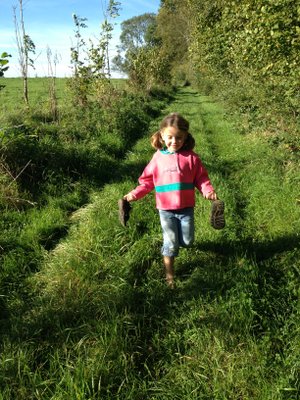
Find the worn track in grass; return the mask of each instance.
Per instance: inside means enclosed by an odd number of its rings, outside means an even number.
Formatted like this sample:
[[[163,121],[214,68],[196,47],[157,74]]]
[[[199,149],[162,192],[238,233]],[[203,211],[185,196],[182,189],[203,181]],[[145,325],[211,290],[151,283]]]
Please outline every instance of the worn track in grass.
[[[162,114],[177,110],[188,119],[197,144],[196,148],[208,170],[219,196],[226,204],[226,229],[215,232],[209,224],[210,203],[199,197],[196,208],[196,242],[194,248],[181,251],[176,267],[177,289],[173,291],[167,288],[163,278],[160,252],[161,234],[152,194],[134,204],[127,229],[118,223],[117,200],[135,185],[140,172],[152,155],[148,137],[139,140],[119,165],[115,179],[92,197],[93,201],[86,207],[74,213],[69,233],[48,255],[40,272],[27,280],[33,293],[30,305],[18,321],[13,321],[12,335],[3,342],[1,381],[1,393],[12,396],[18,394],[20,399],[139,399],[271,400],[296,399],[299,394],[297,323],[300,319],[297,306],[299,266],[299,210],[296,204],[296,190],[290,183],[294,177],[290,173],[287,179],[279,154],[262,139],[252,134],[242,136],[235,130],[233,121],[227,122],[222,109],[209,98],[187,88],[179,90],[175,100]],[[153,121],[151,130],[155,131],[160,119]]]

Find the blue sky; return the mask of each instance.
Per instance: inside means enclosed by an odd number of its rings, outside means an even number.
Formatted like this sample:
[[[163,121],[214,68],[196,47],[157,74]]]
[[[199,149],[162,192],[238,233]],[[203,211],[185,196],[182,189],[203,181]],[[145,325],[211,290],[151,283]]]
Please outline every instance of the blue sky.
[[[75,44],[74,33],[74,26],[72,15],[74,13],[79,16],[87,18],[86,23],[89,27],[82,30],[82,34],[91,39],[96,43],[96,38],[99,37],[100,27],[104,19],[102,11],[110,0],[23,0],[25,28],[27,33],[35,44],[36,48],[36,54],[31,57],[35,59],[35,71],[31,67],[29,71],[29,76],[43,76],[48,75],[47,47],[49,47],[53,55],[57,54],[59,60],[56,66],[56,76],[62,77],[71,75],[70,62],[70,47]],[[19,0],[0,0],[0,54],[5,51],[13,55],[9,63],[10,67],[4,76],[9,77],[20,76],[18,61],[18,56],[15,37],[15,30],[13,16],[13,7],[19,4]],[[120,16],[113,21],[116,23],[113,33],[113,38],[110,43],[110,56],[113,57],[115,53],[121,31],[120,24],[121,22],[134,16],[140,15],[147,12],[152,12],[157,13],[160,4],[160,0],[119,0],[121,4]]]

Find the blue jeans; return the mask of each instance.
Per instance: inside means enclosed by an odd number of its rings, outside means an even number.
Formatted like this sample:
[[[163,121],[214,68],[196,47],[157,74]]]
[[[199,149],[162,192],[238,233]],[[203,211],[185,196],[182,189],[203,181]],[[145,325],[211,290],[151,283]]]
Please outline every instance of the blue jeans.
[[[194,208],[183,208],[185,209],[173,210],[159,210],[160,220],[162,228],[163,234],[163,245],[161,251],[163,256],[168,256],[170,257],[177,256],[179,251],[179,247],[188,247],[192,245],[194,241]]]

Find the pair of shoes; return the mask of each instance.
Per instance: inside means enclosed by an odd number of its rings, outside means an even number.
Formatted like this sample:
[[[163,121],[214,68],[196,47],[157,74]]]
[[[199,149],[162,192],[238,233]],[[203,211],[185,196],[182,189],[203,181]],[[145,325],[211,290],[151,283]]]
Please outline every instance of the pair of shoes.
[[[225,205],[223,201],[219,200],[215,200],[212,202],[211,211],[210,222],[211,226],[215,229],[223,229],[225,226],[225,214],[224,216]]]
[[[118,202],[119,214],[119,219],[120,223],[124,226],[126,226],[126,224],[129,219],[129,215],[131,210],[131,206],[129,202],[128,201],[124,199],[120,199]]]

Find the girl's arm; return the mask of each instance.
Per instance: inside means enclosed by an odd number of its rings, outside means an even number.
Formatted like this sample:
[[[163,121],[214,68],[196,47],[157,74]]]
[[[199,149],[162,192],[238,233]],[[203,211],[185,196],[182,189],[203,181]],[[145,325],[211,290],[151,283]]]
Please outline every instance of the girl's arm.
[[[195,166],[196,170],[195,179],[195,185],[202,194],[204,198],[211,200],[216,200],[217,196],[213,187],[210,181],[207,171],[203,165],[199,157],[196,158]]]
[[[145,196],[151,191],[154,189],[153,174],[153,168],[152,161],[149,161],[151,162],[147,165],[139,179],[139,185],[133,190],[124,196],[124,200],[125,199],[130,202],[138,200]]]

